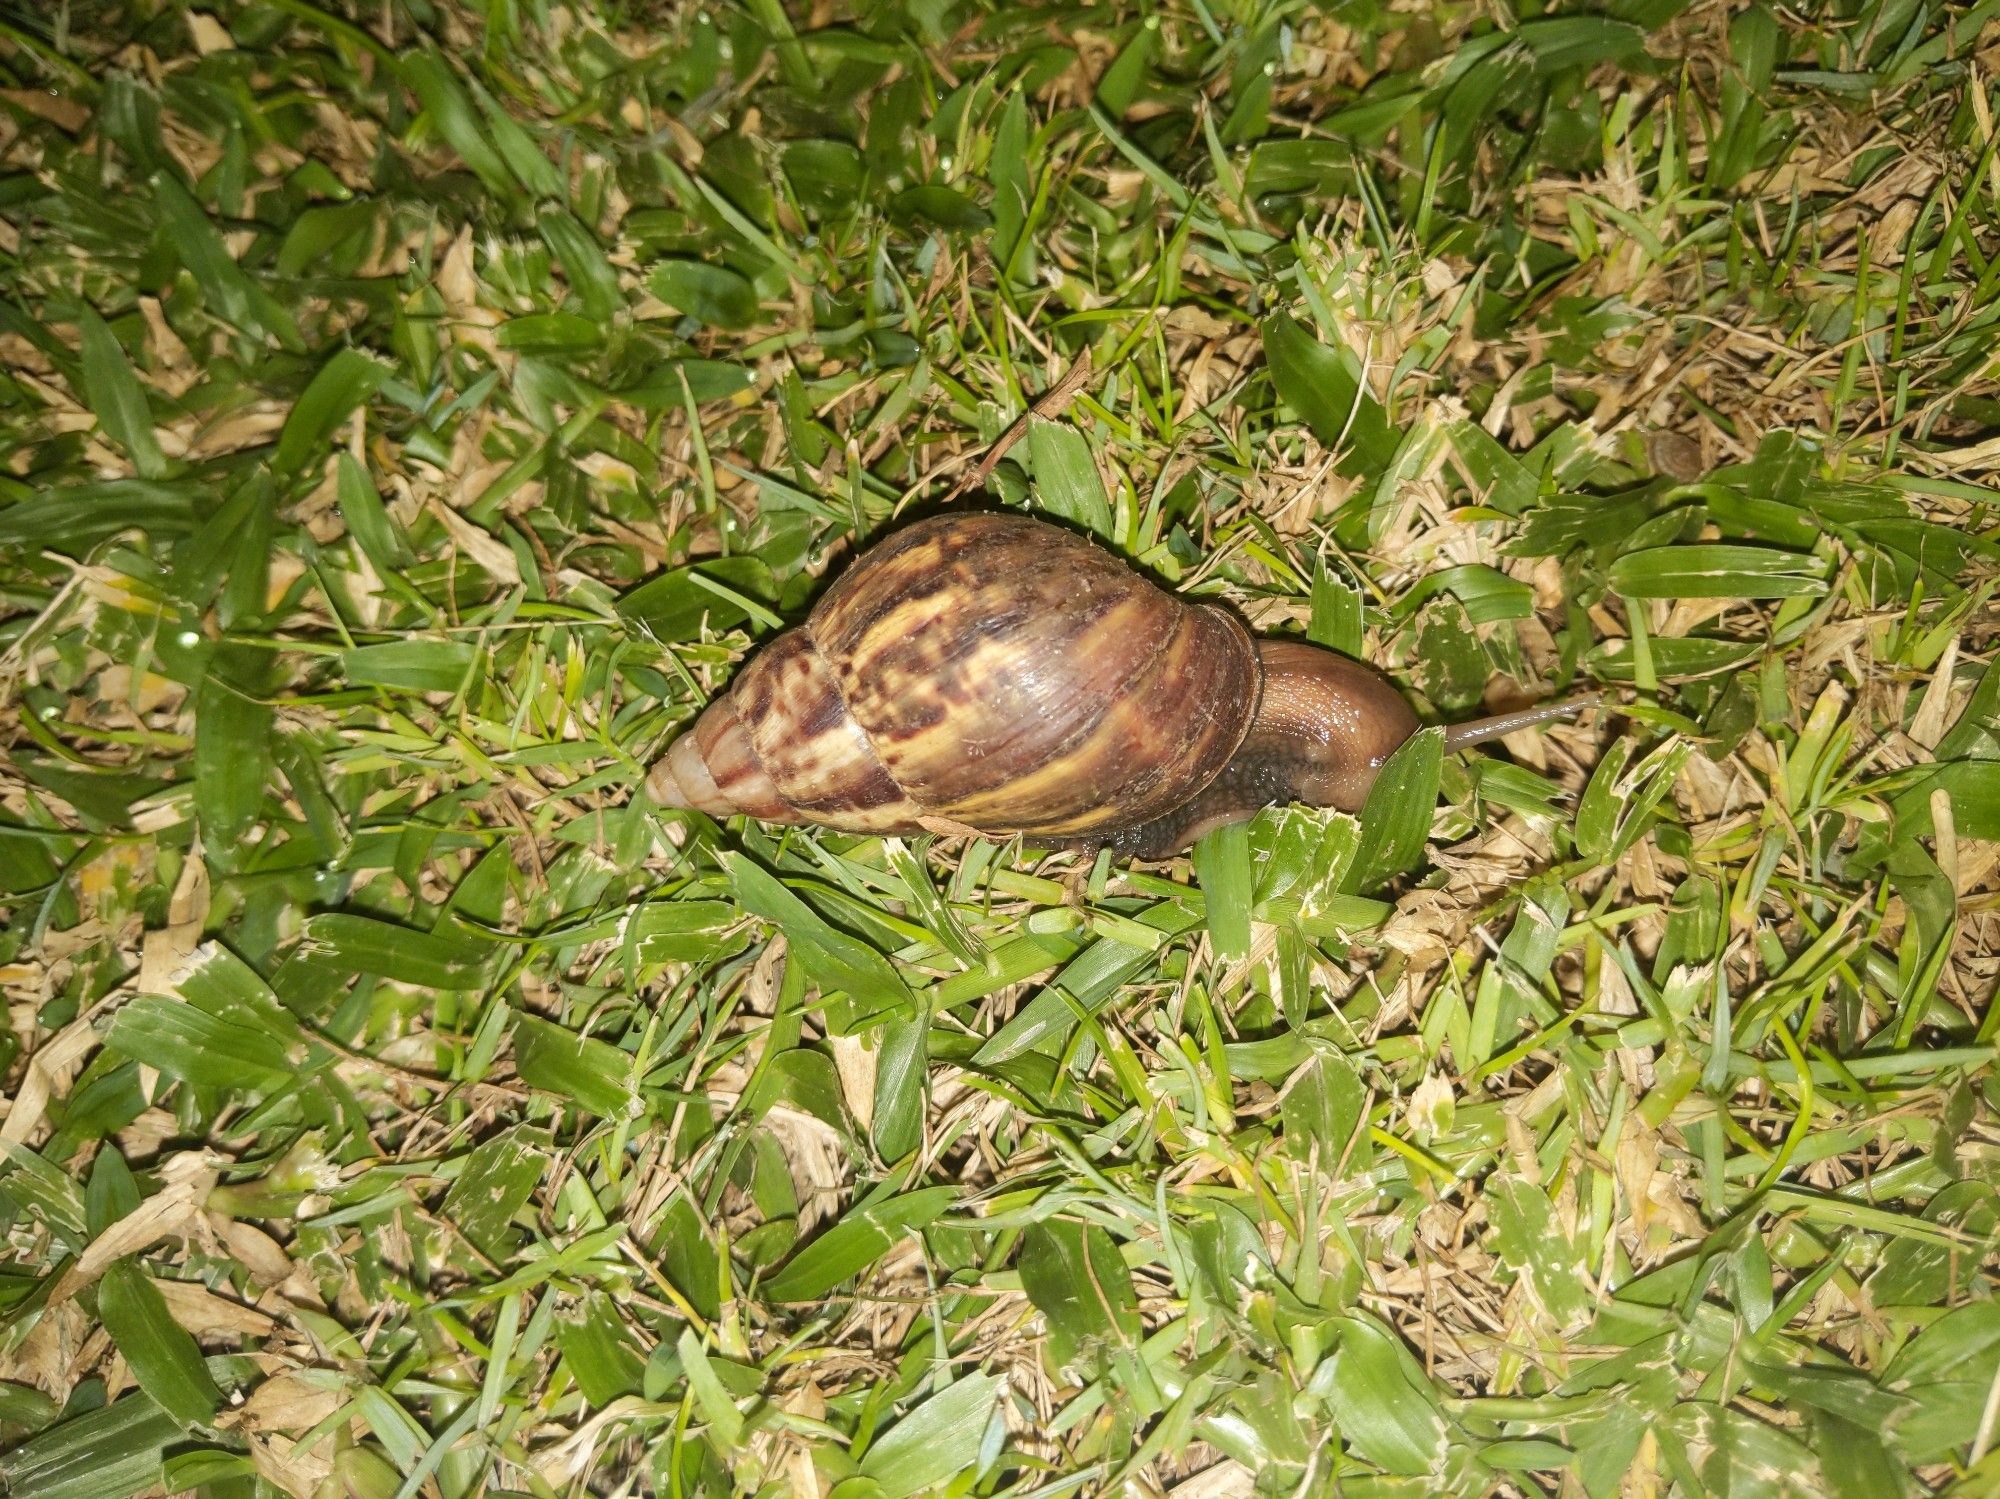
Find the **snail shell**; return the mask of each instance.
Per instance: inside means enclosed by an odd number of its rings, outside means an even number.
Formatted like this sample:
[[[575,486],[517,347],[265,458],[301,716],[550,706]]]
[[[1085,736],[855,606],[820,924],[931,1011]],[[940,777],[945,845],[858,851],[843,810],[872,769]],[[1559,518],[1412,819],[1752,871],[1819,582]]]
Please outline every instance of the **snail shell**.
[[[657,804],[860,832],[1016,834],[1155,858],[1187,846],[1204,831],[1284,800],[1357,809],[1385,758],[1418,727],[1402,697],[1368,669],[1308,644],[1254,640],[1231,614],[1168,594],[1101,549],[1063,530],[1016,514],[954,513],[905,527],[859,557],[799,626],[772,640],[651,771],[646,789]]]

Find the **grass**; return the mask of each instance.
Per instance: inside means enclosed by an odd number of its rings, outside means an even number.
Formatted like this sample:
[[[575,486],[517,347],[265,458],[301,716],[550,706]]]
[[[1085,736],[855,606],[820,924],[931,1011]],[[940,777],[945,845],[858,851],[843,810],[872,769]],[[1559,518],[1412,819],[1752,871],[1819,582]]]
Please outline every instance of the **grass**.
[[[23,1499],[265,1495],[1130,1494],[1988,1495],[2000,1491],[2000,1080],[2000,508],[2000,174],[1995,3],[1309,5],[1296,1],[637,5],[611,0],[72,0],[0,6],[0,702],[0,972],[8,1002],[0,1173],[0,1477]],[[1078,383],[963,503],[1027,505],[1092,530],[1168,584],[1381,663],[1432,722],[1595,684],[1613,709],[1467,757],[1418,741],[1361,819],[1288,809],[1147,867],[950,839],[884,840],[648,813],[633,797],[650,759],[860,544],[953,492],[995,438],[1087,355]]]

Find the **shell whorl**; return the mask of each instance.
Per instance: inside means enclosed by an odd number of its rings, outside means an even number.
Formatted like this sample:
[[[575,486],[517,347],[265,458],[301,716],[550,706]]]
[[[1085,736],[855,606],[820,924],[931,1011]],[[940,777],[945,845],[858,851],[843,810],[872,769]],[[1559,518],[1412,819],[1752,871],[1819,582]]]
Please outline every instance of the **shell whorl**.
[[[1260,682],[1256,651],[1244,626],[1221,610],[1188,604],[1151,584],[1109,554],[1057,528],[1016,515],[965,512],[917,523],[870,550],[830,589],[806,621],[762,650],[651,773],[648,793],[660,804],[872,832],[943,830],[1080,837],[1153,821],[1189,800],[1223,770],[1249,730]]]

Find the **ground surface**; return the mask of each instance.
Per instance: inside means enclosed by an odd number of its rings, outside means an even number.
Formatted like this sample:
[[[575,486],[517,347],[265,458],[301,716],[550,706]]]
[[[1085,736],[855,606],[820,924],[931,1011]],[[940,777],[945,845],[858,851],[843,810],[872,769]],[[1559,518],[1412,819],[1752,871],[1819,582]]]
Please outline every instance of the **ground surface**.
[[[2000,7],[1896,0],[1807,9],[1625,0],[1608,8],[1189,0],[1085,9],[917,0],[861,8],[400,0],[1,5],[0,974],[8,1001],[0,1179],[0,1473],[18,1495],[636,1493],[1133,1493],[1994,1494],[2000,1476],[2000,1302],[1993,1297],[2000,757],[1996,526]],[[1362,819],[1289,811],[1142,868],[1009,847],[779,832],[634,807],[645,764],[857,543],[944,496],[1002,430],[1088,352],[1083,384],[965,503],[1030,505],[1099,535],[1166,584],[1380,662],[1432,722],[1600,684],[1616,710],[1448,762],[1420,739]]]

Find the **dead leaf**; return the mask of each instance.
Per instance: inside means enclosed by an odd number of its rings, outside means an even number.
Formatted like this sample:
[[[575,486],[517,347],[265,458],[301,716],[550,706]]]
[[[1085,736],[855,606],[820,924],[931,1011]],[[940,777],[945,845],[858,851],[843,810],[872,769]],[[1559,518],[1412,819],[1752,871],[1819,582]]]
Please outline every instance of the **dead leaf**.
[[[506,586],[519,587],[523,581],[515,553],[488,533],[472,524],[433,495],[427,507],[435,514],[451,535],[456,545],[484,570]]]
[[[209,909],[210,884],[206,866],[198,851],[186,858],[169,904],[168,926],[145,933],[138,985],[140,992],[158,994],[169,992],[176,974],[196,952]]]
[[[249,1438],[250,1455],[259,1475],[275,1487],[297,1499],[309,1499],[321,1493],[333,1474],[332,1443],[323,1439],[310,1449],[284,1436],[274,1434],[268,1437],[253,1435]]]
[[[230,1256],[247,1270],[253,1282],[264,1287],[278,1286],[290,1278],[296,1267],[286,1250],[271,1236],[252,1224],[218,1214],[210,1214],[208,1221],[211,1229],[222,1243]]]
[[[1450,1132],[1455,1111],[1455,1095],[1449,1079],[1441,1073],[1431,1072],[1410,1094],[1407,1105],[1407,1117],[1413,1131],[1421,1138],[1438,1138]]]
[[[235,46],[233,38],[224,26],[214,17],[202,12],[189,12],[186,17],[194,44],[198,52],[204,56],[223,51],[233,50]]]
[[[107,1228],[82,1253],[49,1294],[49,1304],[56,1307],[88,1287],[116,1260],[144,1250],[163,1239],[181,1233],[194,1222],[216,1183],[222,1159],[204,1151],[188,1151],[167,1158],[160,1171],[164,1189]]]
[[[148,351],[152,361],[151,380],[169,396],[177,399],[199,382],[201,374],[185,344],[168,322],[157,298],[141,296],[137,302],[148,331]]]
[[[67,133],[75,134],[83,129],[93,117],[91,109],[78,101],[44,89],[0,89],[0,99],[53,124]]]
[[[267,1314],[217,1294],[198,1283],[167,1278],[156,1278],[154,1282],[175,1321],[196,1338],[225,1336],[269,1337],[279,1324]]]
[[[1955,634],[1947,643],[1907,731],[1911,738],[1928,750],[1934,750],[1949,726],[1952,718],[1953,688],[1961,641]]]
[[[872,1128],[873,1100],[879,1050],[854,1036],[834,1036],[828,1040],[841,1085],[843,1096],[851,1112],[864,1130]]]
[[[100,1040],[92,1020],[102,1006],[101,1001],[34,1052],[0,1129],[0,1144],[24,1145],[45,1116],[49,1099],[65,1094],[86,1057],[95,1050]]]
[[[76,1304],[54,1304],[47,1306],[12,1353],[0,1348],[0,1379],[35,1387],[59,1400],[67,1399],[71,1386],[69,1372],[79,1351],[97,1324]]]
[[[333,1415],[350,1396],[345,1377],[327,1370],[293,1370],[277,1374],[255,1386],[243,1404],[223,1413],[216,1421],[218,1428],[253,1433],[277,1433],[306,1431]]]
[[[781,1145],[799,1201],[799,1231],[803,1235],[839,1214],[849,1173],[849,1153],[844,1135],[816,1116],[780,1103],[768,1110],[763,1123]]]

